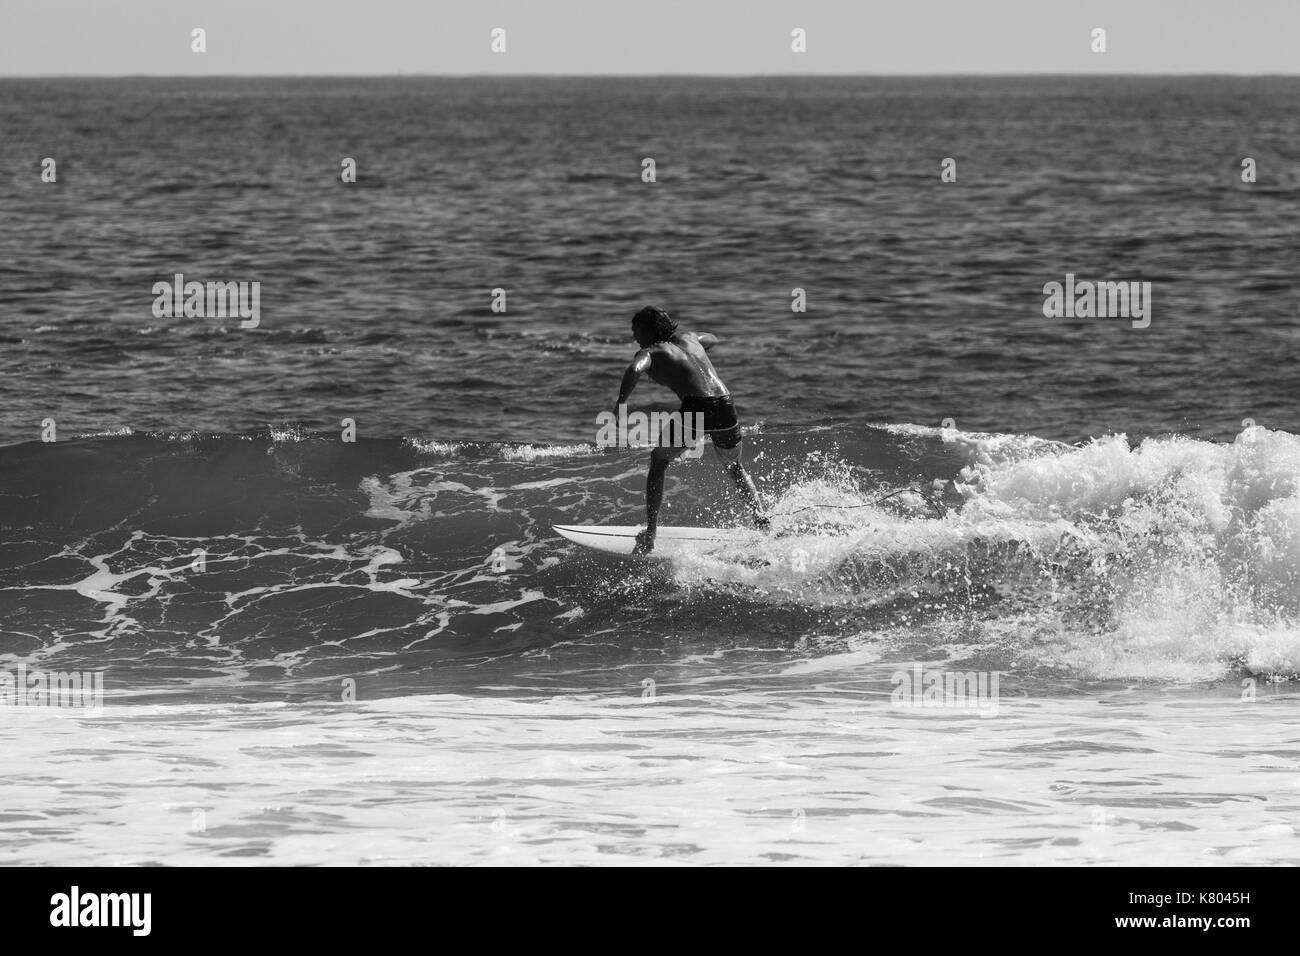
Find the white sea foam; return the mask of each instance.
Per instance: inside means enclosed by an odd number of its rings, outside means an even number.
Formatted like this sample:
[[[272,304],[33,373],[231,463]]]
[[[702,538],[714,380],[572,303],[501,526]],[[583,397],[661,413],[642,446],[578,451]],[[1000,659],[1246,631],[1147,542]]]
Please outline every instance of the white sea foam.
[[[634,682],[625,694],[533,700],[445,695],[329,704],[115,704],[93,719],[70,709],[16,708],[0,725],[0,745],[14,771],[5,780],[6,803],[25,812],[8,821],[0,859],[10,865],[226,865],[249,860],[276,865],[493,864],[803,864],[1066,865],[1083,863],[1196,865],[1293,863],[1300,776],[1293,753],[1292,697],[1178,699],[1139,692],[1077,698],[1004,699],[996,717],[892,708],[887,694],[835,693],[830,675],[815,669],[755,682],[744,690],[661,686],[649,701]],[[53,825],[77,832],[76,841],[49,839]],[[856,670],[876,666],[858,654]]]
[[[550,459],[579,457],[592,454],[596,451],[594,445],[580,444],[559,446],[536,446],[532,445],[510,446],[502,446],[501,455],[506,461],[530,461]]]
[[[449,456],[472,451],[483,453],[492,453],[504,460],[527,462],[542,460],[580,457],[592,454],[596,451],[595,446],[586,444],[559,445],[555,446],[526,444],[516,445],[497,443],[481,444],[413,438],[406,438],[405,442],[419,454]]]
[[[405,442],[416,451],[421,454],[438,455],[451,455],[467,447],[464,443],[435,441],[416,438],[406,438]]]
[[[1124,436],[1110,436],[1078,447],[998,436],[956,435],[966,446],[968,465],[948,494],[955,507],[940,518],[919,494],[883,502],[837,477],[796,482],[774,505],[776,535],[677,560],[673,569],[682,587],[706,580],[772,602],[828,606],[930,602],[900,618],[899,639],[921,626],[975,629],[976,639],[993,646],[1022,647],[1024,659],[1089,677],[1219,681],[1239,670],[1266,676],[1300,674],[1300,437],[1253,427],[1229,445],[1179,438],[1150,439],[1132,448]],[[971,597],[981,585],[997,593],[998,599]]]

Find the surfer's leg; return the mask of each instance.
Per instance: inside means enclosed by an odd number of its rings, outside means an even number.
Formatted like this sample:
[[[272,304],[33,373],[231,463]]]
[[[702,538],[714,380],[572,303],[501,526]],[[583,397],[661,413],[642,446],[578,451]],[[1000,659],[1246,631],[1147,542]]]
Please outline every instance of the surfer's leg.
[[[669,464],[687,449],[681,447],[657,447],[652,451],[646,486],[647,529],[637,535],[637,552],[642,553],[652,550],[657,529],[657,518],[662,502],[666,471]]]
[[[771,523],[764,513],[754,484],[740,462],[743,442],[738,418],[731,395],[683,400],[682,412],[701,411],[704,427],[720,460],[726,465],[728,473],[751,512],[755,525],[761,530],[768,530]]]
[[[751,510],[754,523],[760,530],[767,531],[770,527],[770,520],[763,512],[755,485],[741,463],[741,452],[744,442],[738,441],[729,447],[720,447],[715,439],[714,448],[720,460],[726,465],[728,473],[735,484],[742,498]]]

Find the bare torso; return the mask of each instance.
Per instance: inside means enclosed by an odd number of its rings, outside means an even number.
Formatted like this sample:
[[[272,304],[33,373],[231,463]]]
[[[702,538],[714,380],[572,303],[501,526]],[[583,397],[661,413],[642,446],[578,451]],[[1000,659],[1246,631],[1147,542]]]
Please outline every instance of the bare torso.
[[[728,390],[718,375],[697,335],[690,332],[676,333],[670,341],[656,343],[644,351],[651,360],[646,373],[653,381],[670,389],[681,398],[692,396],[710,397],[728,395]]]

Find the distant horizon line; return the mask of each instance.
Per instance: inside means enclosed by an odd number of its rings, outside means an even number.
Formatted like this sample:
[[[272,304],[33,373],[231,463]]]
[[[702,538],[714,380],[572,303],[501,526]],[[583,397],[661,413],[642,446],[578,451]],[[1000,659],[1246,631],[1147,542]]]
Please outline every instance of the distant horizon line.
[[[1300,71],[1292,73],[1199,72],[1141,72],[1119,73],[1081,72],[1044,72],[1011,73],[979,72],[926,73],[920,72],[864,73],[809,72],[801,73],[700,73],[682,72],[660,73],[515,73],[493,72],[461,73],[187,73],[38,73],[0,74],[0,80],[49,79],[389,79],[404,78],[475,79],[644,79],[661,78],[728,79],[912,78],[995,78],[999,79],[1056,77],[1071,78],[1300,78]]]

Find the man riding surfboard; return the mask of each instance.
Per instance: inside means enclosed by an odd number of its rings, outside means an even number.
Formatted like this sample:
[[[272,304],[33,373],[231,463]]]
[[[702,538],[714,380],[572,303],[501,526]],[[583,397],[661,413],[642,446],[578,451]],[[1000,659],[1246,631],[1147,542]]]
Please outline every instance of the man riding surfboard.
[[[728,473],[751,511],[755,525],[762,530],[769,529],[769,519],[763,514],[754,484],[741,463],[742,438],[732,398],[705,352],[718,343],[717,337],[709,333],[679,332],[675,321],[663,310],[648,305],[636,313],[632,320],[633,335],[640,348],[624,374],[614,413],[616,418],[643,373],[659,384],[671,389],[682,401],[680,410],[683,423],[693,419],[696,414],[702,414],[705,428],[720,459],[727,465]],[[660,445],[652,452],[646,487],[647,528],[637,535],[636,553],[646,553],[653,549],[658,515],[662,502],[665,472],[669,464],[686,450],[685,446]]]

